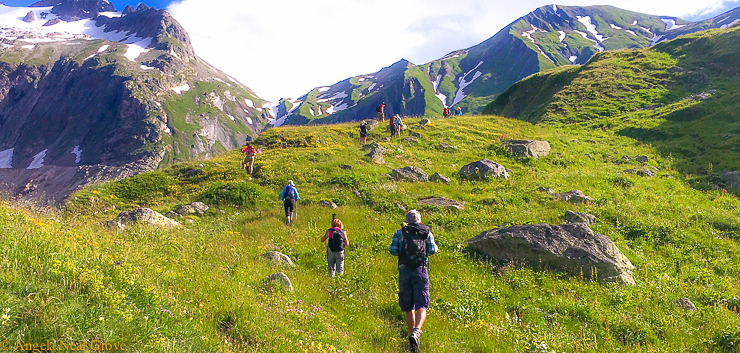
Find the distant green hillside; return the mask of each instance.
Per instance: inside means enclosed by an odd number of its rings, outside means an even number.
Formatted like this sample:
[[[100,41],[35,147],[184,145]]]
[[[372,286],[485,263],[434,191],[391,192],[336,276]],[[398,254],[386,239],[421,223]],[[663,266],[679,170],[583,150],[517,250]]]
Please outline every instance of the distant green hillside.
[[[729,29],[717,29],[684,36],[669,42],[661,43],[650,49],[617,51],[600,53],[584,66],[561,68],[537,74],[514,85],[485,108],[485,113],[501,115],[553,126],[572,124],[587,130],[606,130],[650,144],[662,154],[676,159],[676,168],[685,173],[698,175],[703,189],[719,182],[716,177],[723,170],[740,170],[740,158],[736,157],[740,148],[740,79],[740,28],[734,27]]]
[[[120,181],[93,186],[73,194],[65,211],[28,210],[16,202],[0,202],[0,341],[31,343],[48,340],[97,341],[126,344],[129,352],[405,352],[407,347],[403,317],[397,304],[396,259],[386,252],[393,232],[402,224],[404,209],[420,208],[441,249],[430,261],[432,303],[423,336],[423,352],[735,352],[740,335],[740,293],[740,200],[720,190],[702,192],[690,187],[675,168],[675,159],[655,154],[652,147],[608,131],[584,129],[579,125],[535,125],[515,119],[478,116],[450,119],[433,118],[417,144],[399,140],[383,142],[384,132],[373,130],[368,138],[387,148],[384,165],[371,164],[358,144],[356,124],[271,129],[260,135],[255,177],[251,181],[238,167],[242,157],[236,150],[207,161],[194,161]],[[592,229],[610,237],[635,266],[636,286],[606,285],[566,274],[488,261],[467,250],[463,242],[486,230],[503,226],[542,223],[561,224],[566,210],[593,213],[599,220]],[[122,211],[145,205],[163,213],[198,199],[212,206],[202,217],[190,216],[182,228],[172,230],[133,226],[121,231],[108,230],[101,224]],[[347,249],[346,275],[335,279],[326,278],[325,247],[318,242],[334,212],[343,220],[352,244]],[[464,164],[488,157],[512,170],[510,180],[466,181],[456,174]],[[515,158],[502,151],[501,141],[509,139],[545,139],[553,148],[549,156],[536,160]],[[449,176],[452,183],[398,182],[388,179],[391,169],[410,165]],[[294,179],[301,194],[295,227],[285,227],[278,195],[287,179]],[[552,200],[540,187],[562,192],[578,188],[596,200],[590,205],[576,205]],[[281,270],[291,278],[295,291],[273,293],[265,289],[262,278]],[[417,204],[419,198],[437,195],[464,202],[465,210],[455,211]],[[652,178],[623,173],[624,169],[643,167],[638,161],[621,159],[621,155],[649,157],[646,167],[659,172]],[[271,250],[281,251],[295,260],[296,268],[273,265],[259,255]],[[685,311],[674,302],[685,296],[698,306],[696,312]],[[334,210],[317,205],[327,199],[340,206]],[[455,144],[456,150],[439,150],[439,143]],[[406,119],[408,126],[416,126],[420,120]]]

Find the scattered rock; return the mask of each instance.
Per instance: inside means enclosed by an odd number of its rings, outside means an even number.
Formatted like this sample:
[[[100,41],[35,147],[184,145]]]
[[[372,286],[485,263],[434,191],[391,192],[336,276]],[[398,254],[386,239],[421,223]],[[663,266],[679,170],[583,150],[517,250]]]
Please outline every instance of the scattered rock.
[[[647,177],[655,177],[656,173],[649,169],[641,169],[637,170],[633,169],[628,169],[624,170],[625,173],[636,174],[640,176]]]
[[[388,137],[384,137],[380,139],[380,141],[385,142],[389,142],[392,140]]]
[[[503,142],[503,147],[515,156],[520,157],[526,157],[537,158],[547,156],[552,148],[547,141],[529,140],[511,140]]]
[[[421,134],[415,131],[409,130],[409,136],[414,137],[418,138],[416,139],[420,139],[422,138]]]
[[[115,220],[110,220],[112,221],[107,221],[103,222],[104,226],[112,230],[123,230],[127,227],[121,223]]]
[[[517,226],[486,231],[466,242],[470,247],[500,261],[509,261],[522,262],[530,266],[550,268],[576,275],[583,275],[590,278],[595,276],[599,281],[635,285],[631,273],[635,268],[616,246],[610,238],[604,235],[594,233],[587,225],[579,223],[559,226],[544,224]]]
[[[282,272],[278,272],[267,277],[263,279],[263,283],[266,289],[270,291],[282,290],[289,291],[293,291],[293,287],[291,282],[289,278],[286,274]]]
[[[405,206],[397,202],[394,202],[394,206],[400,211],[405,212],[406,210]]]
[[[542,187],[540,187],[539,186],[538,191],[543,192],[550,194],[554,194],[555,193],[554,189],[550,188]]]
[[[417,167],[413,166],[409,166],[392,170],[392,174],[393,178],[400,181],[421,182],[425,182],[429,180],[428,175],[421,169]]]
[[[345,170],[352,170],[353,168],[353,166],[345,164],[342,164],[338,166],[340,169]]]
[[[362,198],[362,193],[358,190],[354,190],[352,191],[357,197]]]
[[[135,12],[135,10],[132,5],[128,5],[123,9],[122,13],[123,15],[127,15],[127,14]]]
[[[487,177],[508,179],[509,175],[505,167],[488,159],[483,159],[464,166],[459,172],[464,178],[487,178]]]
[[[419,142],[418,138],[410,136],[403,138],[403,141],[409,143],[418,144]]]
[[[729,171],[725,170],[721,173],[721,177],[726,184],[730,188],[740,189],[740,171]]]
[[[168,212],[164,214],[164,216],[172,219],[178,218],[183,216],[182,215],[174,211],[168,211]]]
[[[428,119],[426,118],[422,118],[424,119],[421,119],[419,124],[421,124],[419,125],[425,127],[431,123],[432,122]]]
[[[683,309],[687,311],[691,311],[693,312],[697,311],[697,308],[688,298],[684,297],[677,300],[676,303],[678,305]]]
[[[435,172],[429,179],[430,181],[435,182],[440,181],[444,183],[450,183],[451,181],[451,179],[437,172]]]
[[[566,222],[571,223],[584,223],[590,226],[596,223],[597,219],[596,216],[586,213],[575,212],[568,210],[564,216]]]
[[[201,169],[187,169],[189,170],[185,170],[182,174],[186,177],[191,177],[204,175],[206,173]]]
[[[366,156],[370,158],[373,163],[380,164],[384,164],[383,153],[387,150],[376,142],[373,142],[362,147],[365,149],[369,148],[370,152]]]
[[[649,158],[650,157],[642,155],[644,156],[638,156],[634,158],[637,162],[644,164],[648,163],[649,162]]]
[[[337,209],[338,207],[334,202],[326,200],[321,200],[323,201],[318,202],[318,205],[324,207],[330,208],[333,209]]]
[[[192,214],[196,214],[200,216],[204,214],[210,207],[201,202],[192,202],[192,203],[178,207],[175,211],[177,213],[184,216]]]
[[[366,123],[367,130],[370,131],[378,128],[379,127],[379,123],[377,120],[371,119],[368,119],[364,120]]]
[[[435,206],[460,210],[464,209],[464,205],[457,201],[451,200],[441,197],[429,197],[418,200],[418,205]]]
[[[552,197],[553,199],[575,203],[586,203],[594,201],[594,199],[590,197],[585,195],[582,191],[578,190],[573,190],[563,193],[553,194]]]
[[[269,251],[259,256],[279,265],[283,265],[291,267],[295,267],[294,263],[290,257],[280,252],[276,251]]]
[[[27,23],[34,22],[36,19],[35,13],[33,11],[29,11],[22,20]]]
[[[132,211],[125,211],[120,213],[115,220],[123,224],[135,223],[139,223],[151,226],[168,228],[182,225],[176,221],[166,217],[159,213],[148,208],[139,208]]]
[[[43,26],[46,27],[55,25],[62,22],[63,21],[58,18],[54,18],[49,20],[41,26]]]
[[[439,149],[447,151],[456,150],[459,148],[457,146],[445,143],[439,143]]]
[[[621,158],[621,160],[628,161],[630,160],[630,157],[629,157],[625,155],[624,154]]]
[[[708,91],[697,94],[689,96],[687,99],[697,101],[701,101],[706,100],[710,98],[715,94],[718,92],[715,90],[710,90]]]
[[[585,158],[586,157],[590,159],[592,159],[593,158],[591,154],[585,154]]]

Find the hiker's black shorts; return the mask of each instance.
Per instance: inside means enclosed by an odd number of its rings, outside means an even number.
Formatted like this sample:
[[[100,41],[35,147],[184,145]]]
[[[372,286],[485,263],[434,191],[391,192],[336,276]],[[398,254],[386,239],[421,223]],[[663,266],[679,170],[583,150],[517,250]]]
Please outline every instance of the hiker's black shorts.
[[[295,206],[295,200],[292,198],[285,198],[284,201],[284,206],[286,217],[287,217],[291,216],[294,210]]]
[[[367,137],[367,132],[360,132],[360,137]]]
[[[402,312],[414,311],[423,308],[428,309],[430,304],[429,283],[426,266],[422,266],[412,269],[402,265],[399,268],[399,288],[398,299]]]

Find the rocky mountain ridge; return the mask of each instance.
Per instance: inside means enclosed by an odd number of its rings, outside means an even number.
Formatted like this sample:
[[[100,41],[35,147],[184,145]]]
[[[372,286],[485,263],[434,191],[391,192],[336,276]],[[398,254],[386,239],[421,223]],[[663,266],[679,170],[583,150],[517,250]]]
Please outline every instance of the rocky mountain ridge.
[[[330,123],[365,119],[373,116],[375,106],[385,101],[388,113],[414,116],[441,115],[443,108],[461,106],[465,112],[478,113],[499,94],[516,82],[534,73],[560,66],[585,64],[594,54],[604,51],[631,48],[645,48],[680,35],[730,24],[740,19],[740,10],[734,10],[703,22],[693,23],[674,17],[647,15],[628,11],[609,6],[595,6],[583,7],[550,5],[541,7],[512,23],[484,42],[470,48],[453,52],[440,59],[419,66],[403,60],[376,73],[353,77],[330,86],[318,87],[298,99],[285,99],[282,110],[277,111],[276,127],[285,124]],[[407,70],[390,70],[405,65]],[[381,77],[381,73],[392,73]]]
[[[39,2],[28,8],[14,8],[0,5],[0,53],[0,182],[14,193],[45,194],[44,198],[61,200],[78,186],[90,182],[129,176],[170,163],[211,156],[237,147],[258,134],[271,116],[263,101],[249,88],[201,59],[194,52],[187,33],[168,12],[143,5],[126,13],[112,12],[107,0],[87,1],[63,0]],[[40,181],[51,170],[57,170],[58,178],[45,178],[52,181],[45,188]],[[59,21],[48,26],[50,20]]]

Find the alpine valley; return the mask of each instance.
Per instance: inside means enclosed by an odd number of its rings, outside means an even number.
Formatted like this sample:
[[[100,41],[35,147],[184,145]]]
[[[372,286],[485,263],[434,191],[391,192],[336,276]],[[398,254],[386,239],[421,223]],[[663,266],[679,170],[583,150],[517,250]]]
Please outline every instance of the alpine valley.
[[[421,65],[402,60],[375,73],[352,77],[330,86],[317,87],[297,99],[282,99],[277,109],[277,119],[273,125],[296,124],[332,123],[370,118],[374,116],[375,107],[382,102],[386,102],[386,113],[407,116],[440,116],[444,107],[462,107],[466,113],[480,113],[485,105],[516,82],[535,73],[560,66],[585,64],[595,53],[630,48],[645,48],[681,35],[711,28],[726,28],[740,21],[740,8],[705,21],[693,23],[675,17],[655,16],[632,12],[609,6],[576,7],[551,5],[541,7],[508,25],[486,41],[470,48],[453,52],[440,59]]]
[[[25,8],[0,5],[0,169],[0,183],[6,184],[14,194],[38,195],[48,200],[61,200],[78,187],[93,182],[130,176],[165,165],[196,158],[206,158],[236,148],[249,137],[255,137],[265,126],[270,116],[261,106],[267,104],[246,86],[199,58],[194,52],[187,33],[167,11],[142,5],[135,9],[129,5],[120,13],[106,0],[44,0]]]

